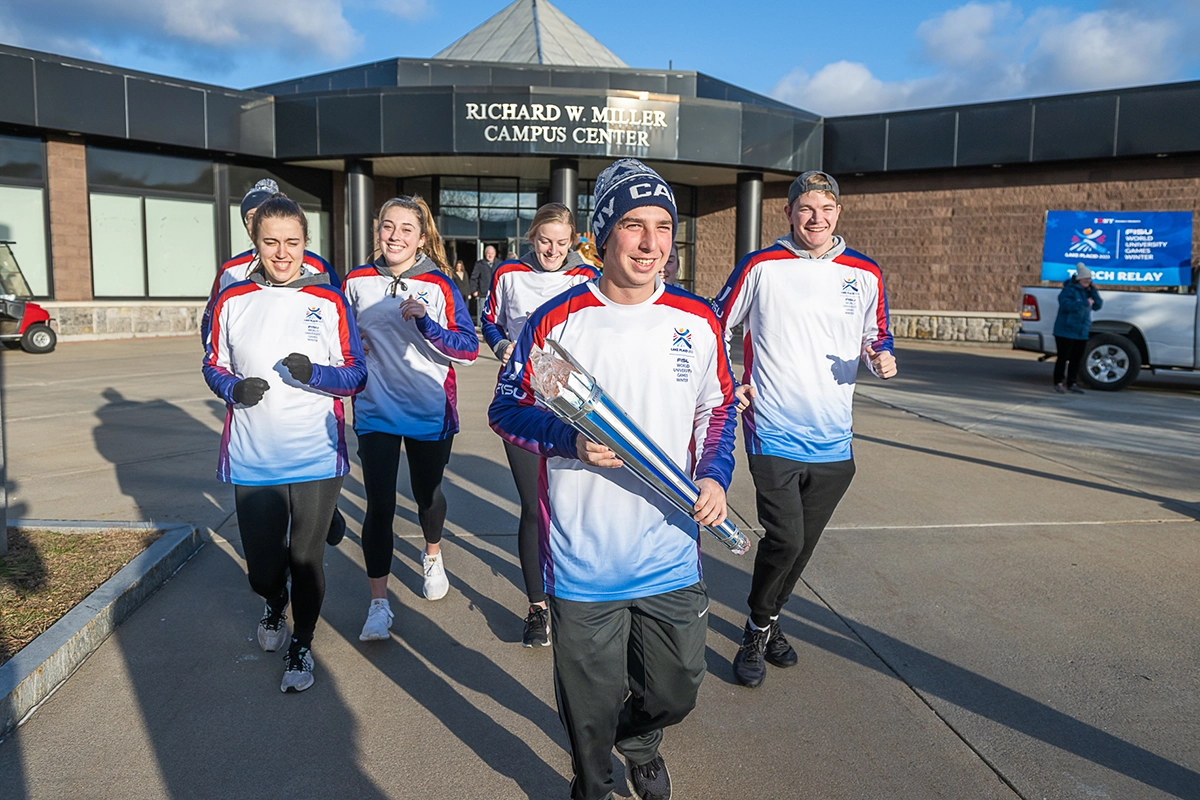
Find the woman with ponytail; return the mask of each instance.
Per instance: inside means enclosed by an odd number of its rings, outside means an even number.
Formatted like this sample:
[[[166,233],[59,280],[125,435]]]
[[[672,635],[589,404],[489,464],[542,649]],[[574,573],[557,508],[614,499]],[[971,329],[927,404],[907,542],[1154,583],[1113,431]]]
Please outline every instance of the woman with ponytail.
[[[598,277],[598,272],[573,249],[577,236],[574,216],[564,204],[550,203],[538,209],[530,225],[528,237],[533,249],[519,260],[504,262],[495,270],[482,317],[483,336],[503,365],[507,362],[526,320],[537,308],[573,286]],[[538,527],[539,500],[538,491],[539,457],[506,441],[505,449],[521,502],[518,541],[519,556],[530,604],[521,643],[526,647],[550,645],[548,608],[539,556]]]
[[[355,426],[367,503],[361,538],[372,597],[360,641],[388,639],[393,613],[387,598],[387,580],[391,570],[398,467],[401,450],[406,452],[412,492],[426,544],[422,558],[425,597],[433,601],[444,597],[449,587],[439,545],[447,506],[440,486],[458,425],[454,364],[472,364],[478,356],[478,340],[464,299],[449,274],[445,251],[428,205],[418,197],[396,197],[382,204],[377,220],[379,255],[373,262],[356,268],[347,275],[343,289],[354,311],[364,340],[370,378],[365,390],[354,400]]]

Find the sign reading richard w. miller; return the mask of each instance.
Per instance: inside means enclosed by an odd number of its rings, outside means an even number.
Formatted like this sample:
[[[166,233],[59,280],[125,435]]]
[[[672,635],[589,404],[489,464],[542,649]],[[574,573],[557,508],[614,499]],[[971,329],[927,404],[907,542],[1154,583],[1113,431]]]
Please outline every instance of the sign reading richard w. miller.
[[[1047,211],[1041,280],[1058,282],[1067,280],[1081,263],[1091,270],[1096,283],[1123,285],[1161,286],[1186,286],[1191,284],[1192,232],[1192,212],[1129,212]]]
[[[568,154],[600,156],[675,159],[678,151],[678,101],[674,97],[635,92],[609,91],[607,96],[528,93],[510,95],[490,92],[473,96],[465,93],[458,95],[455,126],[456,149],[466,152]]]

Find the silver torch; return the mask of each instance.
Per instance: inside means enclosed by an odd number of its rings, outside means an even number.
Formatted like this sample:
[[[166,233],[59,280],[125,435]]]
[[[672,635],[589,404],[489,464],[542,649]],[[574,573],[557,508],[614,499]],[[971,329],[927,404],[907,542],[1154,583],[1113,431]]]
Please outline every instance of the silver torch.
[[[546,340],[547,349],[534,346],[529,359],[532,373],[531,382],[536,400],[560,419],[592,441],[607,447],[644,483],[689,516],[693,514],[699,491],[695,484],[602,388],[596,380],[556,341]],[[749,548],[747,537],[727,518],[718,525],[702,526],[735,554],[744,554]]]

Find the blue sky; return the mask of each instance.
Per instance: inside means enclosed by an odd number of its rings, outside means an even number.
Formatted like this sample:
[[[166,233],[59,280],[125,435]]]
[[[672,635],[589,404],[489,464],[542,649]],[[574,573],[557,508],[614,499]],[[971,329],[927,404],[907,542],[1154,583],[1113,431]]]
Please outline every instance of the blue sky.
[[[845,114],[1078,91],[1200,78],[1200,0],[1111,0],[1107,2],[942,1],[805,3],[770,0],[676,2],[552,0],[555,5],[632,66],[697,70],[822,114]],[[0,0],[0,42],[105,62],[129,68],[239,88],[396,56],[429,57],[506,5],[505,0],[87,0]]]

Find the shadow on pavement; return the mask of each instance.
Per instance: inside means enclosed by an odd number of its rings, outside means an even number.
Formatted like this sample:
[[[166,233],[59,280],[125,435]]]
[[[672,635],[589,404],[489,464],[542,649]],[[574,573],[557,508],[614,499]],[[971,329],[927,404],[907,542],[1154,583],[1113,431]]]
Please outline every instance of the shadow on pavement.
[[[1097,481],[1071,477],[1058,473],[1039,470],[1002,463],[989,460],[856,433],[854,439],[893,448],[901,449],[1030,476],[1059,483],[1063,483],[1136,498],[1153,500],[1166,509],[1200,521],[1200,508],[1177,499]]]
[[[857,621],[840,616],[825,606],[794,595],[781,616],[785,635],[900,680],[917,691],[944,700],[974,714],[1177,797],[1197,797],[1200,773],[1164,758],[978,674],[958,666]],[[744,572],[712,558],[704,563],[712,597],[736,610],[745,606],[745,595],[730,591],[741,584],[748,590]],[[712,617],[710,627],[740,644],[741,630],[737,626]],[[732,671],[730,663],[718,657],[724,674],[718,676],[729,682]],[[847,626],[857,639],[830,632]]]

